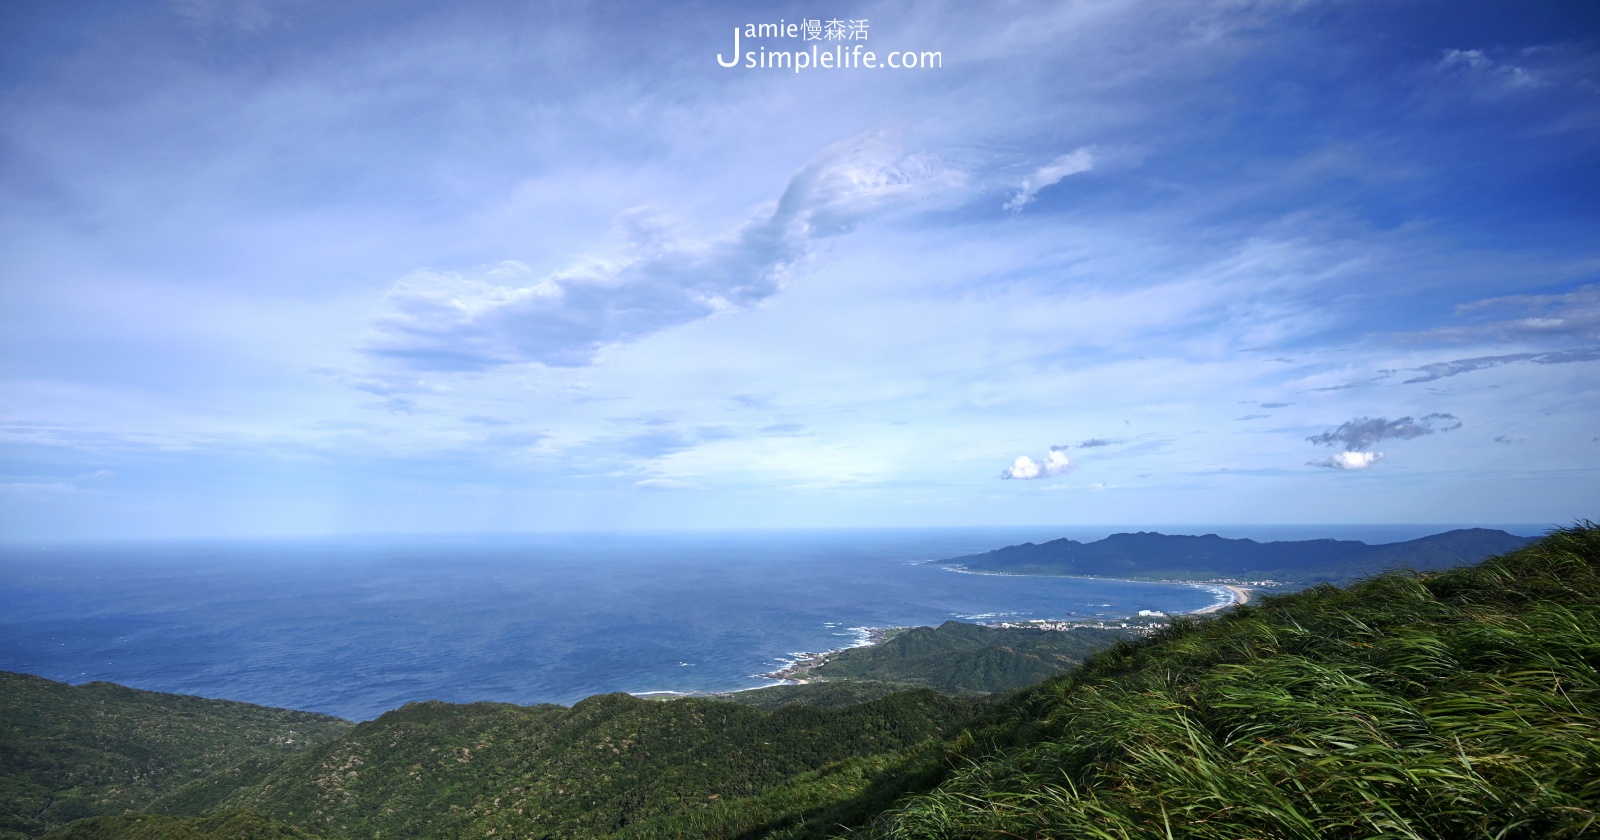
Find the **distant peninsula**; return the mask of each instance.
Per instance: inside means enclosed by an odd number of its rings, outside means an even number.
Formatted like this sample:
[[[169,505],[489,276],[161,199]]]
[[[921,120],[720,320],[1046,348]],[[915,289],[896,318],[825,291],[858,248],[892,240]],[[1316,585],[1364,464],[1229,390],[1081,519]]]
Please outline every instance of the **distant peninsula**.
[[[1259,542],[1249,539],[1229,539],[1211,533],[1201,536],[1169,535],[1153,532],[1119,533],[1088,543],[1063,538],[1039,544],[1027,543],[934,562],[962,570],[985,573],[1235,583],[1268,588],[1293,588],[1322,582],[1343,583],[1396,569],[1432,571],[1472,564],[1491,556],[1516,550],[1535,541],[1500,530],[1474,528],[1449,531],[1409,541],[1374,545],[1358,541],[1329,539]]]

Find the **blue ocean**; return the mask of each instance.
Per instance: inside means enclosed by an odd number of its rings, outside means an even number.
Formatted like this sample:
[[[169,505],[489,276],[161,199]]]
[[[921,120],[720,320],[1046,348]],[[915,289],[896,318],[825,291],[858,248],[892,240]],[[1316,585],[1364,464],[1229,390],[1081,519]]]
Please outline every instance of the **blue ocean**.
[[[252,541],[4,546],[0,551],[0,668],[72,683],[105,680],[141,688],[315,711],[361,721],[418,700],[570,703],[605,692],[713,692],[772,684],[757,675],[779,668],[796,653],[849,646],[869,627],[935,625],[950,619],[1119,617],[1145,609],[1182,614],[1218,603],[1217,590],[1188,585],[1081,579],[963,574],[927,562],[1031,540],[1100,538],[1108,529],[951,529]],[[1434,532],[1420,526],[1354,536],[1376,543]],[[1308,538],[1279,534],[1224,534],[1265,538]]]

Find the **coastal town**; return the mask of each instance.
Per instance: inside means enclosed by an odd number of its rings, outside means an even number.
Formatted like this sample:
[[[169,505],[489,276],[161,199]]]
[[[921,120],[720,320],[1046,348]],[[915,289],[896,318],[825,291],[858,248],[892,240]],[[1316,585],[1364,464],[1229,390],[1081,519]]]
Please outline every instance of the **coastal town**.
[[[1026,629],[1062,632],[1085,629],[1110,629],[1123,630],[1138,636],[1148,636],[1170,626],[1170,615],[1154,610],[1141,610],[1135,615],[1127,617],[1104,618],[1032,619],[979,622],[983,626],[998,629]],[[781,668],[757,676],[790,684],[806,684],[823,679],[814,675],[813,671],[826,663],[833,657],[847,650],[875,645],[912,628],[897,627],[893,628],[859,628],[865,633],[859,644],[817,652],[798,652]],[[1247,593],[1238,596],[1236,603],[1243,603],[1249,598]],[[1214,612],[1213,608],[1195,614]]]
[[[998,620],[979,622],[982,626],[998,629],[1025,629],[1062,632],[1086,629],[1121,630],[1143,638],[1171,626],[1171,616],[1158,610],[1143,609],[1130,616],[1083,618],[1078,617],[1043,619]],[[863,634],[857,644],[818,652],[799,652],[779,669],[757,676],[790,684],[806,684],[823,679],[814,674],[815,670],[843,651],[854,648],[876,645],[910,628],[897,627],[893,628],[854,628]],[[1257,589],[1270,589],[1285,586],[1283,582],[1272,580],[1240,580],[1230,579],[1167,581],[1225,591],[1231,597],[1221,598],[1212,605],[1194,611],[1188,615],[1210,615],[1225,609],[1250,603]]]

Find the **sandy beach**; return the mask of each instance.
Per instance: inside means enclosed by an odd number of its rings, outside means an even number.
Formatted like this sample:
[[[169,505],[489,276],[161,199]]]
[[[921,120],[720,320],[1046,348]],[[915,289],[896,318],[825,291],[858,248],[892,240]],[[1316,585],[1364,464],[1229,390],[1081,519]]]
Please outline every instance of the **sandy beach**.
[[[1205,586],[1225,589],[1232,593],[1233,599],[1232,603],[1220,603],[1196,611],[1191,614],[1207,614],[1214,613],[1229,607],[1247,604],[1252,599],[1252,590],[1239,586],[1227,584],[1209,584]]]

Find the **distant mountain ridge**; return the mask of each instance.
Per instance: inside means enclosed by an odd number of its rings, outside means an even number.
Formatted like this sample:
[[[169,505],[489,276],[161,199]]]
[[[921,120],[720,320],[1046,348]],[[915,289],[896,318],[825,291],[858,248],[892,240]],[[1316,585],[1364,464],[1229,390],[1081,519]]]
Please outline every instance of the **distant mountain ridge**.
[[[1017,574],[1059,575],[1154,579],[1269,578],[1302,582],[1345,581],[1397,568],[1431,571],[1469,564],[1531,544],[1535,538],[1520,537],[1499,529],[1458,529],[1409,541],[1372,545],[1358,541],[1328,539],[1262,542],[1249,539],[1229,539],[1211,533],[1202,536],[1168,535],[1155,532],[1118,533],[1088,544],[1069,539],[1009,546],[984,553],[937,561],[976,571]]]

